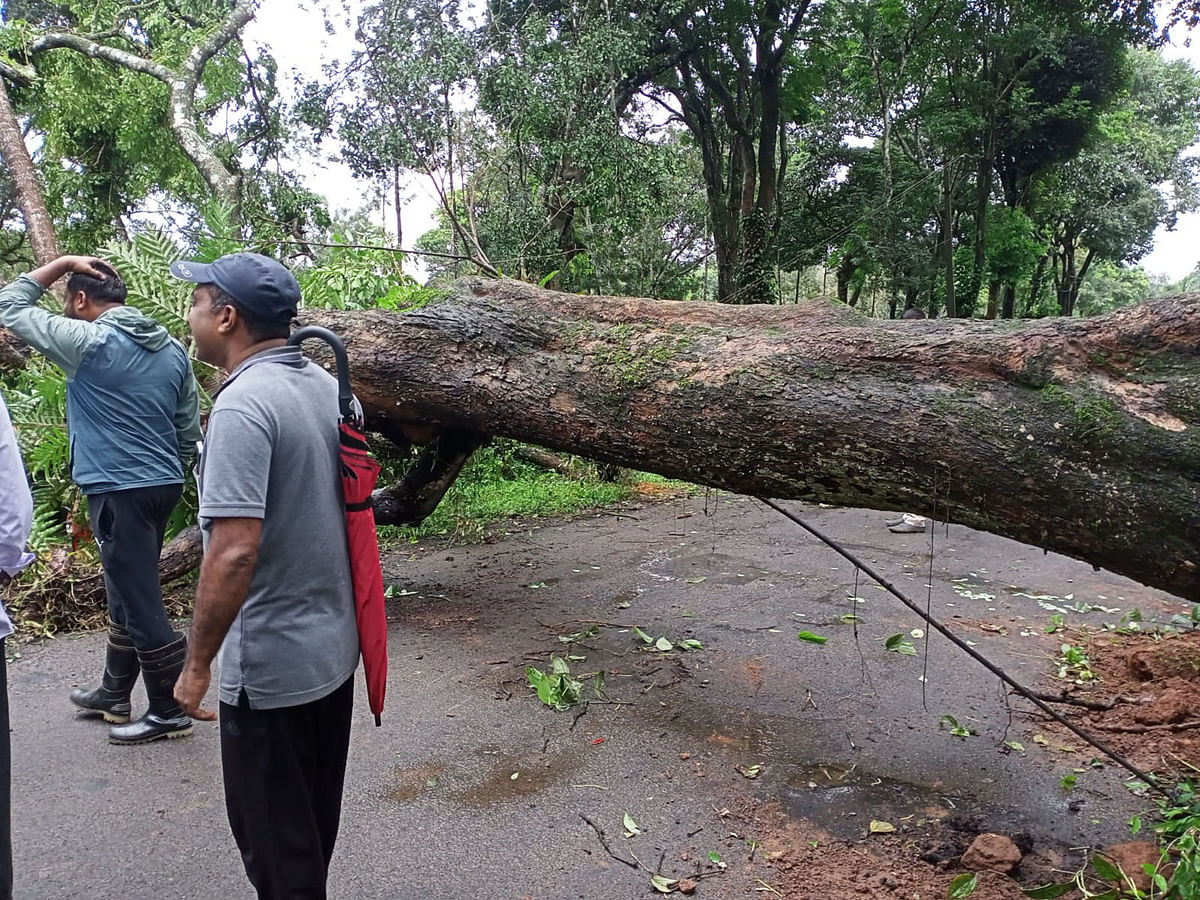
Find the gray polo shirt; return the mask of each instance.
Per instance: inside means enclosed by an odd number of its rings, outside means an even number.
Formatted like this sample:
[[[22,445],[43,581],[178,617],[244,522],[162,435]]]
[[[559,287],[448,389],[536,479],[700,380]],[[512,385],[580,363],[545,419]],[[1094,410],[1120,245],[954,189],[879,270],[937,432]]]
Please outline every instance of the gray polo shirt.
[[[225,517],[261,518],[263,522],[258,558],[245,602],[224,641],[219,656],[219,699],[236,705],[243,689],[252,708],[267,709],[300,705],[322,698],[340,686],[356,670],[359,652],[338,454],[337,381],[291,346],[259,352],[238,366],[215,398],[200,461],[200,524],[206,548],[214,519]]]

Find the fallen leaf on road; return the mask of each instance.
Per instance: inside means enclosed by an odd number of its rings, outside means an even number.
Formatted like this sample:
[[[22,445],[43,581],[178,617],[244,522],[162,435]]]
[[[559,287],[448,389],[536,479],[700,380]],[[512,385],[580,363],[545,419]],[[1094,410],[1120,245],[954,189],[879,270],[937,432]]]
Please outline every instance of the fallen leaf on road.
[[[674,892],[677,888],[679,883],[678,880],[670,879],[663,875],[655,872],[651,877],[651,884],[653,889],[661,893],[668,894]]]
[[[888,822],[880,820],[871,820],[869,827],[869,833],[873,834],[892,833],[896,831],[895,826]]]

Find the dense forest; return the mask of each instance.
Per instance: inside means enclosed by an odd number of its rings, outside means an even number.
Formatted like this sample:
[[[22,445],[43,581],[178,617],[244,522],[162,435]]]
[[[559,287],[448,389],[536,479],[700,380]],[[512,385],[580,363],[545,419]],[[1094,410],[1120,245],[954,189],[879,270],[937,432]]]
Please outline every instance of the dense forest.
[[[352,7],[355,50],[312,79],[281,72],[271,50],[242,40],[257,7],[253,0],[7,1],[0,36],[0,281],[61,252],[94,253],[113,260],[131,285],[131,301],[183,336],[187,292],[167,278],[166,263],[183,255],[208,259],[242,246],[276,255],[297,270],[309,308],[409,310],[444,295],[443,284],[466,275],[501,276],[576,294],[791,306],[821,295],[880,321],[914,309],[931,319],[1030,319],[1091,316],[1192,287],[1154,280],[1135,265],[1152,248],[1155,231],[1200,206],[1200,173],[1191,150],[1200,136],[1200,72],[1161,52],[1168,39],[1183,40],[1200,12],[1191,0],[1173,6],[1130,0],[995,2],[988,0],[744,0],[714,8],[676,3],[500,1],[481,8],[427,0],[387,0]],[[38,499],[39,547],[68,543],[81,505],[67,478],[62,376],[0,333],[0,384],[17,422]],[[426,180],[439,199],[434,227],[416,236],[375,217],[381,195],[399,210],[413,178]],[[303,161],[334,153],[362,180],[362,197],[327,199],[304,184]],[[196,365],[206,387],[216,374]]]

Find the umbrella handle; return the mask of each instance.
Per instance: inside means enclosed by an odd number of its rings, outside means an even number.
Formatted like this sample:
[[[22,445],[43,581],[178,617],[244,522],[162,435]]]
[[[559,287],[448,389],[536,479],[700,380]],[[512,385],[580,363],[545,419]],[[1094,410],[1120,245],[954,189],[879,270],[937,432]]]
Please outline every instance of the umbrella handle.
[[[289,345],[299,346],[304,339],[317,338],[329,344],[335,356],[339,389],[339,406],[341,415],[344,421],[349,422],[357,420],[349,372],[348,356],[344,343],[340,337],[328,329],[317,326],[305,326],[292,333],[288,340]]]

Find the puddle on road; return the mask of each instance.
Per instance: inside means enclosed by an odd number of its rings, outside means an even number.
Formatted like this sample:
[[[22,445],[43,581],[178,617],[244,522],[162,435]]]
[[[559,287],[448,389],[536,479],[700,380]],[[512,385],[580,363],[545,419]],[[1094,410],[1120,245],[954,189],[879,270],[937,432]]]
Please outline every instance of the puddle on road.
[[[638,596],[640,592],[637,588],[633,588],[621,592],[615,595],[611,598],[611,602],[615,605],[626,604],[631,604]]]
[[[762,717],[752,715],[748,709],[722,706],[710,707],[702,700],[691,700],[686,707],[686,711],[673,706],[648,708],[645,713],[648,719],[659,722],[665,727],[698,740],[717,750],[759,757],[774,757],[775,734]]]
[[[445,764],[438,762],[405,768],[397,766],[394,772],[394,785],[388,794],[391,799],[399,803],[409,802],[421,794],[434,790],[445,771]]]
[[[665,551],[651,551],[640,565],[639,569],[654,578],[665,581],[699,579],[711,585],[736,585],[745,584],[769,577],[771,573],[749,563],[742,557],[716,553],[686,554],[675,558]]]
[[[817,821],[839,837],[846,839],[861,837],[872,819],[884,820],[898,826],[906,822],[936,820],[945,817],[960,805],[958,799],[941,792],[936,785],[913,783],[879,777],[851,766],[828,764],[808,767],[792,774],[782,794],[782,805],[794,818]]]
[[[514,800],[529,797],[560,781],[568,774],[578,768],[580,761],[577,753],[564,753],[551,756],[535,756],[531,758],[512,756],[489,761],[489,768],[480,783],[469,787],[454,795],[456,800],[466,806],[477,807],[488,807]]]
[[[562,754],[525,758],[516,756],[498,757],[491,751],[485,751],[486,770],[478,783],[463,787],[464,782],[477,780],[480,775],[459,770],[449,773],[446,762],[433,762],[411,767],[396,766],[387,796],[396,803],[408,803],[424,795],[438,794],[443,799],[448,797],[466,806],[479,808],[528,797],[560,781],[580,764],[578,754]],[[452,791],[445,790],[452,785]]]

